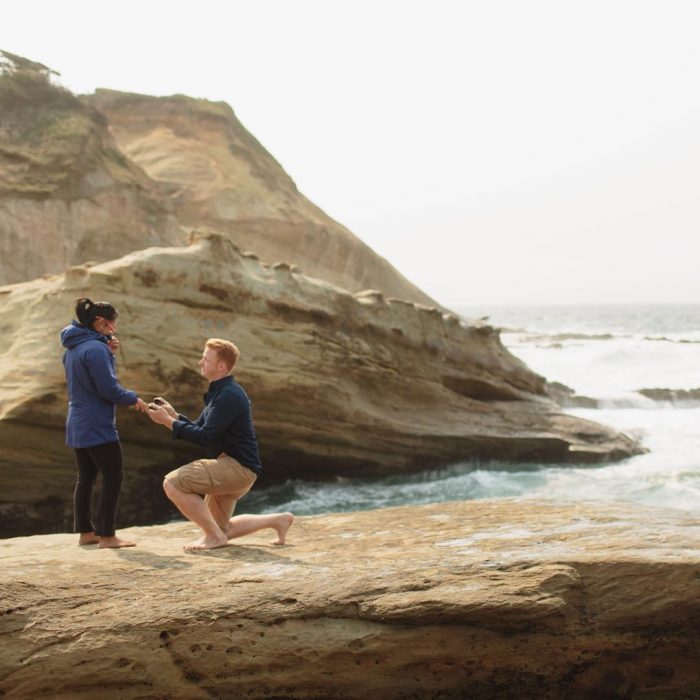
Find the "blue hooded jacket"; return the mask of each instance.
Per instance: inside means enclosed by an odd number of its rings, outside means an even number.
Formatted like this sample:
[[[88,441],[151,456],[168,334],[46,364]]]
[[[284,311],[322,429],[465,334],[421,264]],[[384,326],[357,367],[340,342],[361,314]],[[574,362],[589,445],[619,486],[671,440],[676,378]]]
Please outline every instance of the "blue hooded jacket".
[[[131,405],[137,403],[137,394],[122,387],[117,380],[113,355],[107,343],[107,337],[74,321],[60,332],[62,345],[66,348],[63,359],[67,380],[69,404],[66,425],[66,446],[73,448],[86,448],[119,440],[116,426],[116,404]]]

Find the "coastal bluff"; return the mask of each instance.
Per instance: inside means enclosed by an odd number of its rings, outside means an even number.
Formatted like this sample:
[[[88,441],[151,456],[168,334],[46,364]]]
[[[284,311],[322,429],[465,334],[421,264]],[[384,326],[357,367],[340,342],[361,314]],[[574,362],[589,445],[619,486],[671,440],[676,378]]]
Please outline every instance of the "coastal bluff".
[[[298,266],[307,274],[354,292],[369,288],[378,289],[388,296],[434,305],[434,301],[343,225],[333,219],[301,193],[294,182],[275,159],[245,127],[228,104],[178,95],[158,97],[101,89],[81,99],[105,115],[119,149],[160,187],[182,226],[189,230],[206,228],[224,234],[242,250],[252,250],[263,259],[273,261],[281,259]]]
[[[0,284],[10,284],[64,271],[72,265],[109,260],[147,246],[182,245],[191,229],[221,232],[243,250],[250,250],[270,261],[284,260],[301,267],[306,273],[355,292],[370,288],[418,303],[436,303],[360,239],[301,194],[285,170],[237,118],[229,104],[182,96],[154,97],[101,89],[91,96],[76,96],[56,82],[57,73],[43,64],[0,50]]]
[[[0,541],[0,635],[0,695],[7,700],[34,700],[38,697],[123,699],[128,698],[428,698],[648,699],[692,698],[700,696],[700,532],[696,516],[623,504],[560,504],[503,499],[437,504],[297,518],[284,547],[270,545],[271,532],[261,532],[221,549],[187,555],[180,548],[195,532],[188,522],[129,529],[124,534],[139,541],[136,548],[115,551],[76,546],[76,536],[61,533]]]
[[[642,451],[632,439],[605,426],[564,414],[544,393],[544,380],[504,348],[497,331],[487,325],[464,325],[457,316],[370,290],[356,294],[296,272],[286,263],[267,265],[240,250],[223,235],[195,235],[187,247],[149,248],[106,263],[74,267],[64,274],[0,288],[0,330],[8,340],[0,355],[0,537],[61,531],[69,528],[75,455],[64,444],[66,390],[58,332],[71,318],[75,298],[110,299],[120,311],[118,370],[120,382],[146,399],[164,395],[178,411],[193,418],[199,414],[206,385],[196,368],[206,337],[234,339],[243,352],[234,374],[251,398],[266,480],[385,476],[436,468],[469,459],[572,463],[592,463],[620,459]],[[151,524],[169,519],[171,512],[160,487],[164,473],[202,454],[141,415],[122,407],[117,421],[127,464],[119,524]]]

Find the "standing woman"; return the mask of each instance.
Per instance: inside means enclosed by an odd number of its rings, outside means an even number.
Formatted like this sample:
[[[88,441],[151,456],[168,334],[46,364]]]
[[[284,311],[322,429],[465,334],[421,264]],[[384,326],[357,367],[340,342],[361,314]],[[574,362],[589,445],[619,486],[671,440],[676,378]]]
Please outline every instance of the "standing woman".
[[[66,425],[66,444],[75,450],[78,472],[74,496],[74,517],[75,531],[80,533],[79,545],[98,544],[102,548],[126,547],[136,544],[116,537],[115,520],[123,473],[123,457],[116,426],[116,404],[129,405],[140,411],[146,412],[147,405],[137,394],[122,387],[117,380],[114,355],[119,346],[115,333],[118,313],[112,304],[105,302],[93,302],[87,298],[81,298],[76,303],[75,312],[78,319],[61,331],[61,342],[66,349],[63,360],[67,380],[69,404]],[[102,488],[95,527],[91,517],[92,491],[98,472],[102,474]]]

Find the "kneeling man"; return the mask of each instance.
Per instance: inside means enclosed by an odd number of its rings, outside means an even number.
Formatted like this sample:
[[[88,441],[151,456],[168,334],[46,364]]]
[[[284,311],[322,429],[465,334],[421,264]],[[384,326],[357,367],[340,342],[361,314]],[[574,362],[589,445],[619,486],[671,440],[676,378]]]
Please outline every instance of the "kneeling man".
[[[250,401],[241,386],[234,381],[231,373],[240,353],[237,347],[228,340],[208,339],[199,363],[201,375],[210,382],[208,392],[204,395],[205,408],[195,422],[178,414],[167,401],[159,396],[149,407],[148,414],[151,420],[172,430],[173,437],[205,447],[208,458],[194,461],[166,474],[163,486],[166,494],[184,516],[199,526],[204,533],[201,538],[186,545],[185,550],[211,549],[228,545],[228,540],[266,528],[274,529],[277,533],[275,544],[284,544],[287,532],[293,521],[292,513],[232,516],[237,501],[249,491],[262,469],[253,425]]]

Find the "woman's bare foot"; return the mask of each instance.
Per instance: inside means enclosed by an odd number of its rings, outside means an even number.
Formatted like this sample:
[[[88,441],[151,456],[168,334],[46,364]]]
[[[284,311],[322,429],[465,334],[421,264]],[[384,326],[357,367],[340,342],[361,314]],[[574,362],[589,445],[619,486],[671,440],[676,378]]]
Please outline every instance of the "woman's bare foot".
[[[278,535],[278,539],[270,544],[279,545],[284,545],[287,533],[294,521],[294,517],[292,513],[284,513],[280,514],[278,522],[273,527],[276,531]]]
[[[110,537],[99,537],[99,548],[114,548],[131,547],[136,545],[135,542],[123,540],[115,535]]]
[[[91,532],[80,533],[79,542],[79,546],[99,544],[101,538],[98,536],[93,531]]]
[[[211,536],[207,535],[202,538],[191,542],[184,545],[183,549],[186,551],[197,551],[218,548],[228,545],[228,540],[225,535],[221,534],[220,536]]]

